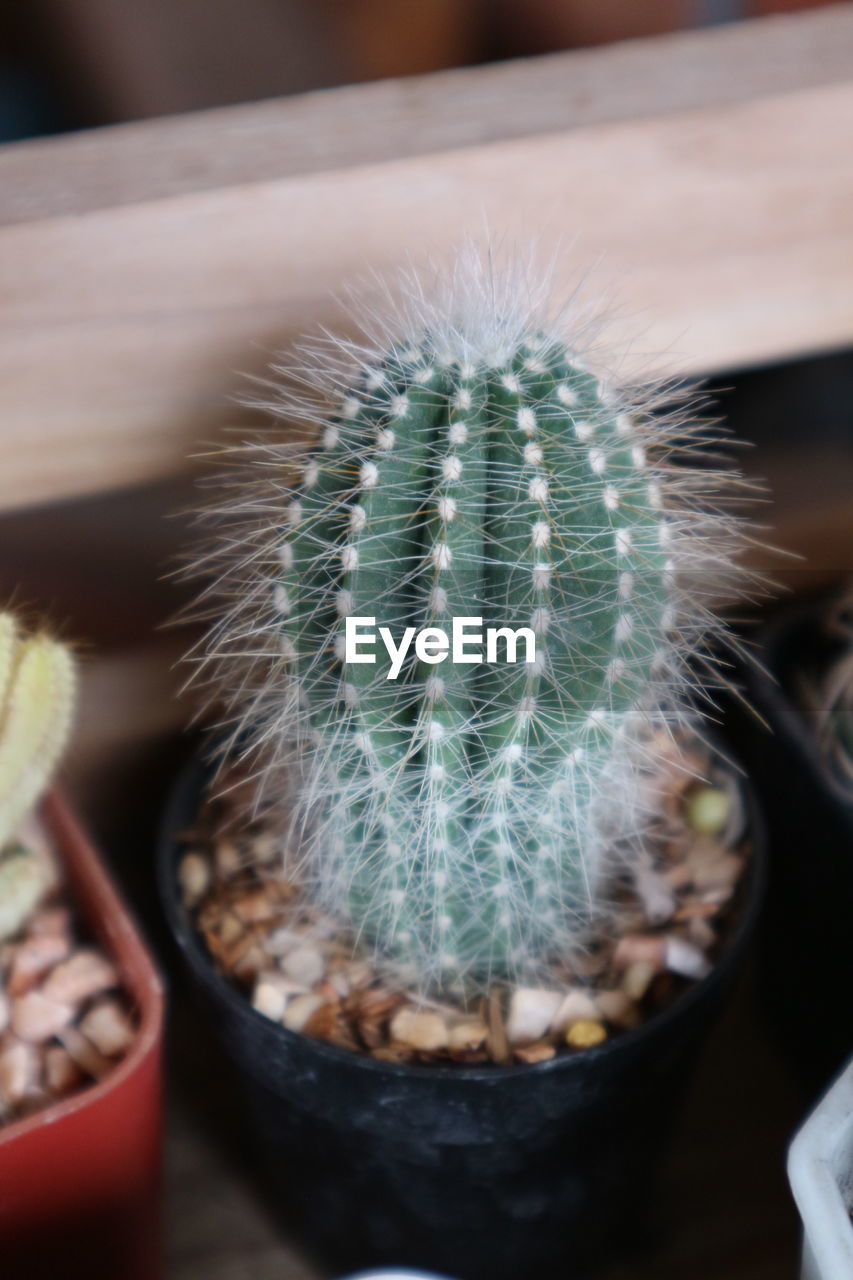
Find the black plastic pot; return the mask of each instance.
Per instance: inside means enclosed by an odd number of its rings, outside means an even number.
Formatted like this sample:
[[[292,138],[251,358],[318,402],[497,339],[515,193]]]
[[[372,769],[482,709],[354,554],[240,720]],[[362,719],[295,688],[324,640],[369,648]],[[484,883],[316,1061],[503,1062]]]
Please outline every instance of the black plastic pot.
[[[823,597],[802,602],[778,616],[764,630],[761,656],[769,674],[754,670],[750,678],[750,699],[770,727],[768,733],[753,720],[743,725],[738,747],[763,802],[772,854],[766,908],[762,925],[760,955],[762,996],[783,1047],[803,1084],[813,1096],[822,1090],[853,1051],[853,1015],[849,1014],[853,977],[853,811],[828,784],[822,769],[815,733],[798,706],[795,695],[796,680],[807,671],[818,674],[837,656],[838,646],[820,625],[829,601]]]
[[[218,1038],[239,1070],[249,1122],[286,1223],[316,1255],[340,1270],[387,1263],[440,1271],[463,1280],[497,1280],[555,1276],[573,1280],[646,1240],[654,1176],[694,1060],[729,987],[757,916],[763,880],[764,842],[755,806],[750,803],[755,852],[738,921],[723,957],[709,976],[645,1026],[583,1053],[529,1066],[447,1068],[388,1065],[291,1032],[254,1011],[245,997],[219,976],[185,913],[176,884],[177,845],[172,834],[193,825],[205,774],[199,763],[180,782],[165,823],[158,871],[166,915],[199,991],[209,1006]]]

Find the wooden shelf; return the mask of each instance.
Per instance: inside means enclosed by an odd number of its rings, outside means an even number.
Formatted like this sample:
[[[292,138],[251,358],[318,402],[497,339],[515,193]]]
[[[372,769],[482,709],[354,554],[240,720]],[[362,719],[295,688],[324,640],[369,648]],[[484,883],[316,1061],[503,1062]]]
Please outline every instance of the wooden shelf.
[[[0,272],[5,297],[0,339],[0,419],[5,447],[0,506],[8,509],[162,479],[188,468],[187,455],[217,432],[242,371],[257,371],[295,334],[337,313],[329,300],[353,274],[396,266],[410,254],[446,258],[462,235],[489,226],[497,242],[556,244],[555,291],[567,290],[595,263],[590,292],[614,299],[602,337],[628,349],[624,370],[646,369],[650,354],[691,373],[733,368],[847,343],[853,339],[853,266],[849,211],[852,206],[853,6],[841,5],[816,12],[496,66],[342,90],[5,148],[0,157]]]

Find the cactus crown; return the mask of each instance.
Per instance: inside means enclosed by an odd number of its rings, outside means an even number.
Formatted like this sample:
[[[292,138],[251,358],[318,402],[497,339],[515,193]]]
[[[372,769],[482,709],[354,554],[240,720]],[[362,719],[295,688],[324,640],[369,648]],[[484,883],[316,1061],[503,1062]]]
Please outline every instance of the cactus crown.
[[[431,989],[475,989],[498,978],[529,979],[582,942],[588,922],[606,903],[610,872],[642,861],[648,772],[676,726],[690,719],[696,674],[721,630],[708,605],[737,538],[737,521],[721,514],[713,497],[719,473],[674,466],[673,454],[708,444],[708,428],[682,413],[661,411],[673,388],[658,388],[641,399],[620,391],[530,305],[523,307],[471,258],[438,300],[427,303],[419,280],[409,278],[402,320],[359,346],[341,343],[312,349],[296,375],[310,393],[282,398],[281,415],[317,424],[319,439],[305,447],[264,437],[235,451],[204,572],[216,571],[203,598],[212,620],[200,662],[217,700],[225,755],[254,761],[259,805],[281,809],[280,832],[309,894],[367,940],[410,983]],[[501,645],[481,664],[434,660],[442,650],[439,633],[410,648],[394,680],[391,659],[379,642],[373,664],[343,661],[346,618],[370,617],[398,643],[408,628],[451,632],[454,618],[482,618],[483,628],[526,628],[535,641],[535,659],[509,663]]]

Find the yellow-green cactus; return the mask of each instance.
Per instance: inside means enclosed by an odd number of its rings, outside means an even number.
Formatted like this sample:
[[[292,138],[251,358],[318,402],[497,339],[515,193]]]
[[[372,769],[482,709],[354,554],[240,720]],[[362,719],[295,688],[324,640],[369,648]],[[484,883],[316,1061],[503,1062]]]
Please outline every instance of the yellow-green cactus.
[[[73,658],[67,648],[43,633],[23,637],[12,614],[0,613],[0,939],[14,935],[43,893],[51,877],[43,858],[30,854],[12,841],[17,827],[48,786],[67,740],[73,712],[75,677]]]

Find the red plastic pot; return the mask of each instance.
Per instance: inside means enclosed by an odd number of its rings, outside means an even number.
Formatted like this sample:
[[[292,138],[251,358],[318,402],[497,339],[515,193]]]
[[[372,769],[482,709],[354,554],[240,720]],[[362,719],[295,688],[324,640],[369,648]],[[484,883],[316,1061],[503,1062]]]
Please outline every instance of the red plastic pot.
[[[154,1280],[162,1274],[160,1214],[161,1148],[161,1059],[164,999],[162,982],[107,872],[63,797],[54,791],[43,804],[42,817],[54,837],[75,907],[86,930],[114,960],[138,1012],[139,1030],[131,1051],[103,1080],[36,1114],[0,1128],[0,1273],[11,1280],[32,1280],[41,1276],[95,1280]]]

